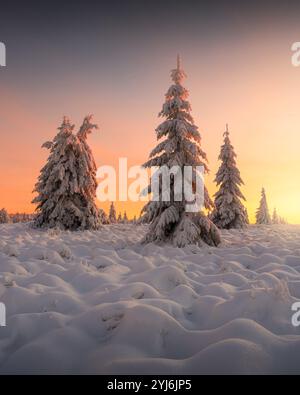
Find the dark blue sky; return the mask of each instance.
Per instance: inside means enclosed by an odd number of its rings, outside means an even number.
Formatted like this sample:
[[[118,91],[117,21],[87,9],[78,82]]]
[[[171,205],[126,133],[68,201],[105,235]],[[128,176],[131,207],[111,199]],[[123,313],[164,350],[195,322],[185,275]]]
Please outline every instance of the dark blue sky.
[[[121,60],[132,58],[134,62],[139,62],[138,53],[149,49],[149,56],[156,57],[156,48],[165,53],[184,52],[196,39],[199,44],[210,41],[241,39],[263,24],[272,22],[275,27],[280,17],[281,25],[300,19],[300,1],[253,1],[246,3],[242,1],[197,1],[187,0],[180,2],[168,0],[121,0],[97,1],[93,0],[79,1],[31,1],[1,1],[0,16],[0,40],[7,45],[7,62],[9,66],[5,74],[1,75],[2,83],[18,84],[31,79],[33,73],[43,79],[47,73],[47,80],[51,82],[51,77],[60,79],[62,71],[72,68],[74,72],[78,70],[87,69],[87,65],[97,64],[101,57],[101,68],[118,71]],[[282,28],[278,23],[278,29]]]
[[[97,37],[100,49],[113,52],[117,48],[128,48],[132,45],[138,45],[148,39],[159,38],[164,41],[173,43],[175,38],[180,40],[197,36],[217,36],[221,31],[223,35],[237,35],[255,28],[255,22],[259,23],[261,20],[279,17],[284,19],[296,17],[300,9],[300,1],[253,1],[249,2],[228,0],[224,1],[204,1],[186,0],[179,2],[172,0],[111,0],[103,1],[99,0],[71,1],[27,1],[1,1],[0,16],[0,40],[5,42],[9,48],[11,56],[21,56],[24,62],[24,51],[29,51],[42,47],[45,52],[56,47],[58,51],[68,51],[76,49],[77,53],[85,54],[88,47],[94,43],[95,36]]]

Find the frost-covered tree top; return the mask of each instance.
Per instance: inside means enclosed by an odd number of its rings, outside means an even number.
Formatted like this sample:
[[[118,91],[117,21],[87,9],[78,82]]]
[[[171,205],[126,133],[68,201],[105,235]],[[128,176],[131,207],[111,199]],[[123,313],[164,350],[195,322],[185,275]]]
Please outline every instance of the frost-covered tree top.
[[[92,124],[91,121],[93,116],[91,115],[89,115],[85,117],[83,123],[80,128],[77,134],[78,137],[81,141],[86,142],[87,138],[88,135],[92,133],[93,129],[98,129],[98,125],[96,124]]]
[[[239,228],[243,227],[249,223],[246,209],[240,200],[246,200],[239,187],[243,184],[236,162],[236,155],[229,136],[228,125],[226,125],[226,130],[224,133],[224,140],[219,157],[221,164],[216,175],[215,181],[219,189],[215,196],[215,208],[211,215],[212,221],[220,228],[228,229],[233,228]]]
[[[0,224],[8,223],[10,220],[9,214],[7,212],[5,208],[2,208],[0,211]]]
[[[113,201],[110,206],[109,215],[109,219],[110,223],[115,223],[117,222],[116,213],[115,207]]]
[[[271,224],[271,218],[269,212],[266,196],[265,190],[263,187],[261,193],[261,198],[259,207],[256,212],[256,224],[264,224],[268,225]]]
[[[58,129],[60,130],[52,142],[48,142],[42,145],[51,151],[46,164],[42,169],[36,185],[35,190],[38,194],[33,201],[37,206],[37,215],[35,219],[35,225],[39,227],[56,227],[62,229],[76,230],[91,229],[98,229],[100,224],[98,209],[95,204],[96,186],[96,165],[91,151],[86,140],[88,135],[96,126],[90,122],[92,116],[87,116],[84,120],[82,125],[76,136],[73,132],[74,127],[68,118],[64,117],[62,124]]]
[[[171,71],[171,76],[173,83],[168,90],[165,96],[166,99],[159,116],[166,118],[156,129],[157,140],[164,138],[150,153],[150,159],[144,165],[144,167],[160,166],[165,165],[171,167],[175,165],[180,166],[203,166],[207,172],[208,170],[206,153],[202,150],[200,145],[201,141],[201,137],[197,127],[194,123],[191,113],[191,106],[187,99],[189,94],[188,90],[181,85],[186,75],[181,66],[180,59],[178,55],[177,64],[177,68]],[[212,203],[208,198],[205,203],[208,209],[212,207]]]
[[[174,166],[179,166],[182,170],[186,166],[191,166],[193,170],[193,178],[195,180],[196,166],[203,166],[204,170],[208,171],[206,154],[201,148],[201,136],[191,114],[191,107],[188,99],[188,91],[182,84],[186,75],[181,66],[179,55],[177,61],[177,67],[171,71],[172,84],[165,95],[165,101],[159,116],[166,118],[156,129],[157,140],[162,140],[150,153],[150,158],[143,166],[147,168],[156,166],[160,167],[165,166],[170,169]],[[203,213],[185,213],[185,206],[186,202],[183,197],[179,202],[175,198],[174,178],[171,182],[171,198],[168,202],[160,198],[159,201],[152,200],[146,204],[142,211],[143,215],[142,221],[150,223],[149,231],[145,238],[144,242],[152,242],[169,241],[180,247],[190,244],[198,243],[203,240],[212,245],[216,245],[220,242],[218,230]],[[211,209],[213,204],[205,187],[204,205],[207,209]],[[160,190],[160,197],[166,191]],[[151,193],[151,185],[147,191]]]

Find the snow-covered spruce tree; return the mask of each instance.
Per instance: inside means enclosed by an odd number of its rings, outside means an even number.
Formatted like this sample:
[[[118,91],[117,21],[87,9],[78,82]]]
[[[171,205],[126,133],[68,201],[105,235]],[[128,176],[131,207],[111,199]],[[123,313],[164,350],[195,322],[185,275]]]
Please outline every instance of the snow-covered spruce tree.
[[[20,223],[30,222],[34,220],[34,214],[20,213],[15,213],[10,215],[10,218],[13,223],[17,223],[22,222]]]
[[[166,166],[170,169],[174,166],[179,166],[182,172],[185,166],[190,166],[193,170],[193,177],[195,181],[196,166],[202,166],[208,172],[206,155],[200,147],[201,137],[191,115],[191,107],[187,100],[188,90],[183,87],[182,83],[186,75],[181,67],[179,55],[176,69],[172,70],[171,75],[173,83],[167,92],[165,102],[159,115],[165,118],[164,122],[160,124],[156,130],[158,140],[165,137],[150,154],[150,159],[142,166],[146,168]],[[175,197],[174,178],[171,178],[170,187],[170,200],[166,201],[162,197],[165,192],[160,184],[159,201],[151,200],[145,205],[142,211],[143,217],[141,221],[150,223],[148,232],[143,241],[144,243],[155,242],[170,242],[174,245],[180,247],[190,244],[197,244],[203,241],[210,245],[217,246],[220,242],[220,234],[217,228],[203,212],[191,213],[186,212],[186,201],[183,196],[179,202]],[[206,209],[212,209],[213,204],[205,187],[204,205]],[[148,188],[148,192],[151,193],[151,184]]]
[[[73,230],[98,229],[100,224],[99,212],[94,200],[96,193],[96,165],[91,151],[87,143],[87,136],[97,126],[91,123],[91,116],[86,116],[77,136],[73,133],[74,125],[72,125],[67,117],[65,117],[57,135],[52,142],[47,142],[42,146],[51,150],[46,164],[42,169],[35,190],[38,194],[32,202],[37,204],[37,214],[34,222],[37,227],[46,227]]]
[[[128,223],[128,219],[126,211],[124,211],[123,219],[123,223]]]
[[[219,189],[215,195],[215,202],[214,200],[215,208],[210,217],[213,222],[221,229],[241,228],[245,226],[249,223],[247,211],[241,200],[246,200],[239,187],[243,184],[239,170],[236,164],[236,155],[229,137],[228,125],[226,125],[226,130],[224,134],[224,143],[221,148],[219,159],[222,163],[216,175],[215,181]]]
[[[10,223],[8,222],[10,222],[10,218],[8,213],[7,213],[6,209],[2,208],[0,211],[0,224]]]
[[[110,224],[109,218],[106,213],[101,207],[99,210],[99,215],[101,224],[105,225]]]
[[[122,216],[120,212],[118,215],[117,221],[118,223],[122,223]]]
[[[283,217],[279,216],[278,220],[278,224],[284,225],[288,224],[288,221]]]
[[[266,196],[265,190],[263,187],[261,193],[261,198],[259,207],[256,212],[256,224],[264,224],[268,225],[272,223],[271,218],[269,212]]]
[[[272,224],[278,224],[280,223],[280,219],[277,213],[276,207],[275,209],[274,207],[272,218]]]
[[[113,201],[110,206],[109,215],[109,221],[112,225],[113,224],[117,222],[116,213],[115,207]]]

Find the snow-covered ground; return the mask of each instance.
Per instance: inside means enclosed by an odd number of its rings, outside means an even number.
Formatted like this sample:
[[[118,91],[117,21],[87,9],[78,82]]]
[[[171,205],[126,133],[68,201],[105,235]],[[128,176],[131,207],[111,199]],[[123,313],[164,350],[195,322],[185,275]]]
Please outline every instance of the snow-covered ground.
[[[0,302],[5,303],[7,310],[7,327],[0,327],[0,373],[113,373],[140,374],[263,373],[300,373],[300,329],[291,325],[291,304],[300,299],[300,226],[251,226],[245,231],[222,231],[223,245],[218,248],[192,246],[182,249],[169,246],[140,245],[139,241],[146,230],[145,226],[125,225],[104,226],[99,232],[62,232],[33,230],[26,224],[0,225]]]

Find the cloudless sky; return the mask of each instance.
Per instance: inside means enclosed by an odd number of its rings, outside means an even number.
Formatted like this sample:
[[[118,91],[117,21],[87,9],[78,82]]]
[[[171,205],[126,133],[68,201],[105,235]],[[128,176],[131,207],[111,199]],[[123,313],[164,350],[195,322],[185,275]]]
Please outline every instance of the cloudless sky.
[[[258,205],[261,187],[266,188],[270,211],[276,206],[279,213],[293,223],[300,223],[300,69],[291,65],[291,44],[300,40],[300,5],[295,1],[253,1],[247,5],[239,1],[188,1],[178,2],[166,0],[138,1],[125,0],[87,1],[33,2],[1,1],[0,18],[0,40],[7,46],[7,67],[0,67],[0,207],[6,207],[10,212],[31,211],[35,208],[30,204],[34,183],[47,157],[47,151],[41,149],[42,142],[53,138],[64,114],[68,115],[78,128],[85,114],[92,113],[100,128],[89,139],[98,165],[110,164],[117,165],[119,157],[128,157],[129,165],[143,164],[156,143],[155,128],[161,121],[157,116],[170,83],[170,70],[175,66],[177,52],[181,54],[184,68],[188,76],[185,85],[189,90],[194,119],[201,132],[203,149],[207,152],[211,173],[206,179],[211,195],[216,191],[213,179],[219,165],[218,156],[225,124],[229,123],[232,142],[238,155],[238,164],[245,183],[244,189],[251,220]],[[116,210],[127,210],[130,216],[138,214],[142,203],[119,203]],[[108,204],[101,205],[107,210]]]

